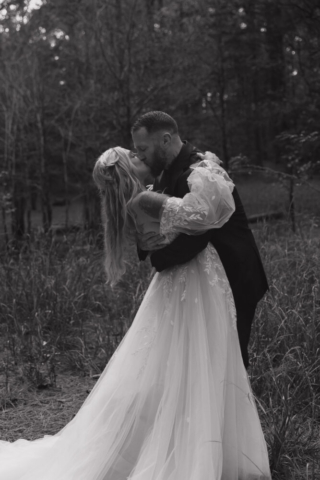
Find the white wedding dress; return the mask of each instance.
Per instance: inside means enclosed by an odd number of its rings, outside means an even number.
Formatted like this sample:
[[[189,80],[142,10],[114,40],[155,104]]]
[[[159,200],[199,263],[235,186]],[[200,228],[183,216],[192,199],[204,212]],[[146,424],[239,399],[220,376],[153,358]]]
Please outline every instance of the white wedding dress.
[[[212,245],[187,264],[169,269],[154,276],[134,321],[94,388],[73,420],[59,433],[33,441],[0,442],[0,480],[267,480],[271,479],[266,446],[248,378],[242,361],[236,327],[235,309],[231,290],[219,257]],[[193,192],[182,201],[171,200],[165,208],[161,222],[162,231],[183,230],[187,231],[194,220],[195,231],[200,228],[198,224],[208,221],[218,227],[221,218],[223,223],[232,213],[232,200],[219,200],[219,218],[212,218],[203,198],[196,198],[196,191],[209,192],[207,187],[232,191],[232,186],[218,170],[214,171],[203,164],[203,170],[196,168],[189,183]],[[193,211],[197,207],[201,216]],[[225,208],[231,211],[225,216]],[[177,215],[184,220],[179,223]]]

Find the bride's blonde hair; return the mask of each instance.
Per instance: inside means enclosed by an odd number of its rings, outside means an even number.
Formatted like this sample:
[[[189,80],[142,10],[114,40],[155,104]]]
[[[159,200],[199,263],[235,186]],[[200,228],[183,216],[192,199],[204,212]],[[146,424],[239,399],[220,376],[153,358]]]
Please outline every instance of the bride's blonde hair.
[[[142,189],[140,181],[134,173],[129,157],[130,151],[120,147],[115,147],[106,151],[98,158],[93,171],[93,178],[100,192],[101,198],[101,210],[104,229],[105,257],[105,267],[108,281],[113,285],[118,281],[125,271],[124,253],[125,247],[128,241],[133,235],[135,231],[135,224],[129,208],[130,204],[133,199]]]

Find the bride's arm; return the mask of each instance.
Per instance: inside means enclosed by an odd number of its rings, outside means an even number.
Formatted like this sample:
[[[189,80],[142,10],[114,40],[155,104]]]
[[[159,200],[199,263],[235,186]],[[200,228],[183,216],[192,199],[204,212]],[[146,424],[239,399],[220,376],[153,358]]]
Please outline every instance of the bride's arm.
[[[235,209],[234,200],[232,194],[234,185],[224,169],[214,162],[208,160],[204,160],[197,164],[188,178],[188,182],[190,193],[186,194],[183,198],[171,197],[150,191],[146,191],[139,194],[133,202],[136,218],[142,220],[143,223],[149,220],[151,222],[160,222],[160,234],[165,235],[176,233],[185,233],[191,235],[199,235],[213,228],[220,228],[229,220]]]
[[[139,258],[144,260],[147,254],[143,255],[142,256],[141,251],[153,251],[162,248],[175,238],[179,233],[172,233],[165,235],[160,234],[160,220],[162,211],[165,204],[169,197],[163,194],[159,194],[151,191],[145,191],[138,194],[133,201],[131,205],[131,212],[135,220],[137,232],[137,240],[139,252]]]
[[[173,232],[185,233],[191,235],[198,235],[203,233],[208,230],[215,228],[220,228],[229,220],[235,209],[235,205],[232,193],[234,185],[225,170],[216,163],[209,160],[203,160],[193,168],[193,172],[188,176],[188,184],[190,191],[182,199],[174,197],[169,198],[164,204],[161,211],[160,232],[164,235]]]
[[[168,199],[168,195],[158,193],[150,191],[144,191],[139,194],[134,202],[134,208],[137,214],[142,212],[153,221],[160,221],[161,216],[164,206]]]

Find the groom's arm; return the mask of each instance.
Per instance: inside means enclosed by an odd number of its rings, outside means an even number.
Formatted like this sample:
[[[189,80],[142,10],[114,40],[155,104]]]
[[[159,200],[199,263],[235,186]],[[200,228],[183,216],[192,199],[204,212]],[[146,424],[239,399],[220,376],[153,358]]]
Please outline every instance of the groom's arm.
[[[159,272],[168,268],[188,262],[206,248],[210,240],[211,230],[201,235],[195,236],[185,234],[181,234],[169,245],[159,250],[152,252],[150,256],[150,260],[153,267]]]
[[[199,253],[206,248],[210,239],[210,230],[201,235],[193,236],[185,234],[181,234],[170,244],[161,248],[160,244],[164,240],[159,240],[157,235],[149,239],[144,238],[145,244],[145,249],[143,249],[138,246],[137,250],[140,261],[145,261],[150,253],[151,264],[155,267],[157,271],[161,271],[167,268],[185,263],[193,259]]]
[[[146,250],[142,250],[138,245],[137,247],[137,251],[138,257],[140,261],[145,261],[149,253],[150,252]]]

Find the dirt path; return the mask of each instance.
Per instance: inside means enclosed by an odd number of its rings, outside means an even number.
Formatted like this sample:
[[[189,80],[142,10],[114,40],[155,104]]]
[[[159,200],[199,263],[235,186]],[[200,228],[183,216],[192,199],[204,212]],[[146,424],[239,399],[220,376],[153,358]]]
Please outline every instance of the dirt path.
[[[4,387],[5,381],[4,376],[0,376],[0,397],[2,405],[2,409],[0,409],[0,424],[1,440],[13,441],[21,438],[32,440],[39,438],[45,435],[53,435],[63,428],[73,417],[78,411],[88,394],[95,384],[96,380],[89,377],[84,377],[76,376],[74,372],[62,373],[58,375],[56,387],[51,387],[47,389],[38,390],[31,386],[27,381],[22,378],[16,377],[10,381],[10,397],[11,401],[6,401],[7,396]]]

